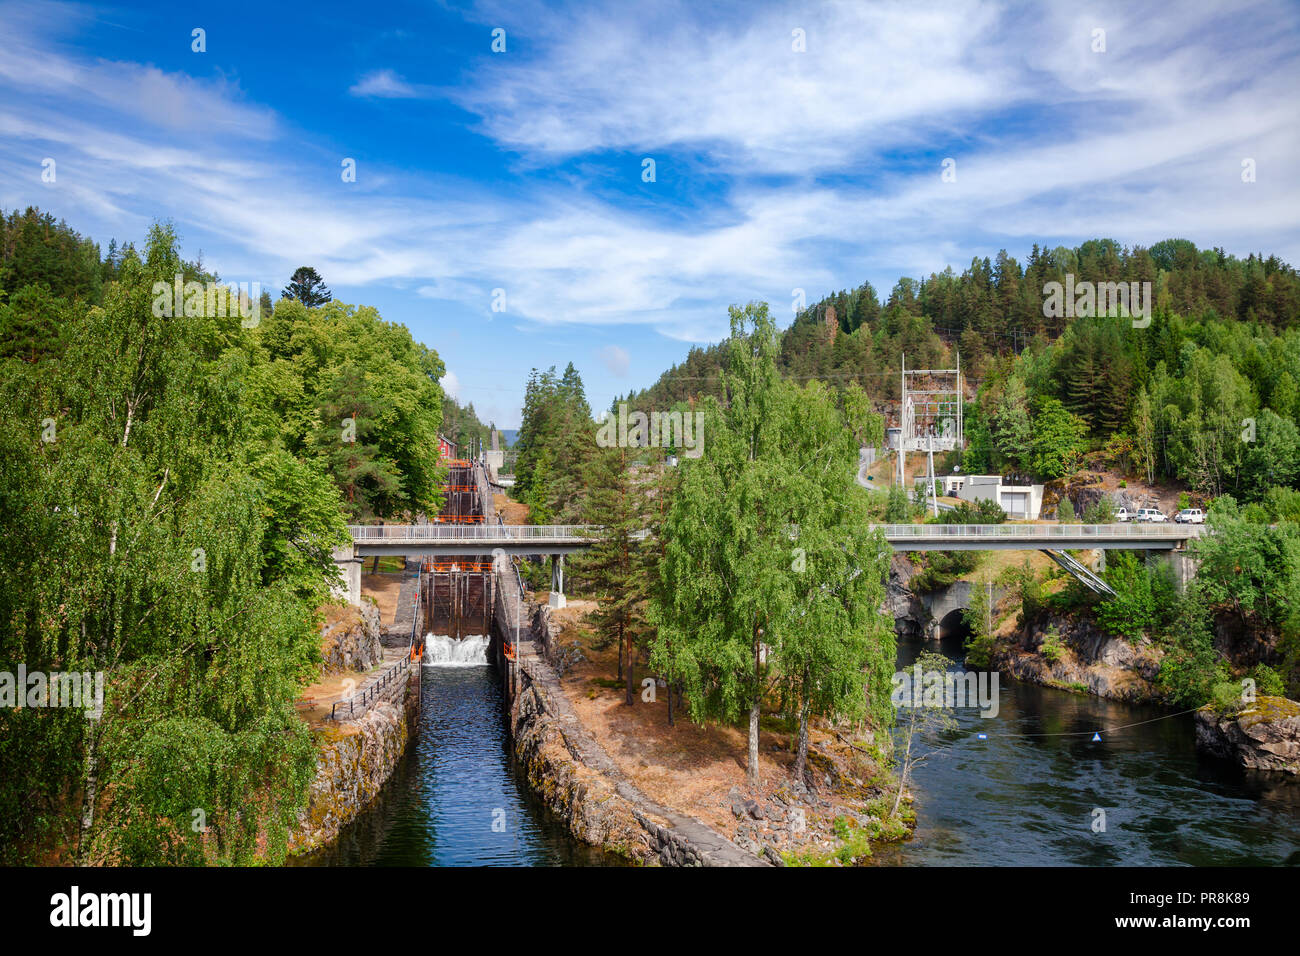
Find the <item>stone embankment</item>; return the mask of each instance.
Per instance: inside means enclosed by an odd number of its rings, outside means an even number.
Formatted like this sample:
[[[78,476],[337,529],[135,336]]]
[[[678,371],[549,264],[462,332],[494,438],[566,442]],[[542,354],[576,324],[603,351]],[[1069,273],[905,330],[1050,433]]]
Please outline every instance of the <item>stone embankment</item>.
[[[514,695],[510,709],[514,748],[533,791],[565,822],[572,833],[585,842],[643,864],[675,866],[760,866],[768,864],[701,822],[653,802],[632,784],[582,725],[566,699],[555,671],[540,654],[549,636],[549,616],[543,613],[533,619],[543,640],[520,642],[518,692]]]
[[[310,787],[307,806],[299,814],[299,823],[289,837],[289,853],[303,853],[332,843],[340,833],[378,794],[397,766],[416,730],[420,696],[420,668],[418,664],[405,671],[405,690],[394,695],[393,701],[379,700],[356,719],[330,722],[325,729],[315,731],[318,750],[316,774]]]
[[[1196,735],[1198,747],[1216,756],[1233,761],[1246,769],[1278,771],[1300,776],[1300,703],[1282,697],[1260,696],[1254,704],[1237,713],[1226,715],[1218,714],[1208,705],[1196,713]]]

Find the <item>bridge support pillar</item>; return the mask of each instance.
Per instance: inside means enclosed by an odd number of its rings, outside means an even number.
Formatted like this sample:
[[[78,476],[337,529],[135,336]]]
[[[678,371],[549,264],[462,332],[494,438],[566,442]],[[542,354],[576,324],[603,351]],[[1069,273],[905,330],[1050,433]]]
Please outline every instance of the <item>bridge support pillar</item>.
[[[1186,550],[1170,550],[1164,554],[1163,559],[1167,561],[1171,568],[1175,585],[1179,594],[1185,593],[1187,586],[1195,576],[1200,560]]]
[[[343,579],[342,584],[331,585],[331,594],[337,600],[343,600],[354,606],[359,606],[361,599],[361,573],[363,559],[355,554],[355,545],[349,544],[333,550],[333,557]]]
[[[551,584],[549,602],[549,606],[556,609],[565,607],[567,603],[563,591],[563,554],[552,554],[551,559]]]

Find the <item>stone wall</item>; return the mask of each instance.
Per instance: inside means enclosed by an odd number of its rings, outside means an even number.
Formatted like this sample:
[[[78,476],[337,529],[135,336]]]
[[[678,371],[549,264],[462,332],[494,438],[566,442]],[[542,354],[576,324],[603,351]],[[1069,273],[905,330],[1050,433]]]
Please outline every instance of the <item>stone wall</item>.
[[[299,813],[299,824],[289,837],[289,853],[303,853],[334,842],[339,834],[378,794],[403,756],[408,742],[415,734],[420,692],[420,670],[419,666],[410,668],[405,693],[399,705],[380,700],[354,721],[341,721],[317,732],[318,753],[316,774],[310,788],[307,807]]]
[[[677,866],[760,866],[768,864],[697,820],[656,804],[634,786],[582,725],[570,707],[552,667],[541,657],[534,641],[524,641],[520,647],[518,691],[509,702],[514,749],[531,787],[551,811],[560,817],[578,839],[642,864]]]

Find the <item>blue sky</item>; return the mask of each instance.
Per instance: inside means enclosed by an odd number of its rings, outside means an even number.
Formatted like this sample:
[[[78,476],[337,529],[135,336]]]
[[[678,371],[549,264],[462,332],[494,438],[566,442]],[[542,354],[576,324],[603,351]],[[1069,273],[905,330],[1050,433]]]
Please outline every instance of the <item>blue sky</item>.
[[[1300,8],[1296,4],[1056,3],[1025,5],[973,1],[948,3],[327,4],[285,8],[270,3],[130,4],[0,3],[0,203],[7,209],[36,203],[99,241],[140,239],[155,218],[174,221],[185,249],[229,281],[257,281],[277,295],[296,265],[314,264],[340,300],[373,305],[441,353],[451,373],[444,383],[502,427],[516,427],[528,369],[575,362],[594,407],[651,382],[690,347],[725,335],[727,304],[763,299],[787,322],[796,288],[810,301],[869,279],[883,297],[900,274],[922,276],[1006,249],[1023,263],[1031,243],[1074,244],[1097,235],[1142,245],[1175,235],[1241,255],[1260,250],[1300,262]],[[356,160],[356,182],[342,181],[343,159]],[[1256,182],[1242,182],[1242,160],[1254,159]],[[943,159],[955,159],[956,181],[941,180]],[[505,53],[492,52],[493,29],[505,30]],[[192,51],[194,28],[205,30],[206,52]],[[41,181],[44,159],[55,159],[55,182]],[[505,290],[505,312],[492,311],[494,289]],[[644,159],[655,160],[655,182],[643,181]]]

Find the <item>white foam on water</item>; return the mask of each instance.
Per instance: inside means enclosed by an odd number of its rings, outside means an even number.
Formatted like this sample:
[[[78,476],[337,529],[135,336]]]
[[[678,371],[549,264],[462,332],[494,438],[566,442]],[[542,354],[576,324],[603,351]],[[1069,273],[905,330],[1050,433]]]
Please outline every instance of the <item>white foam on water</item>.
[[[457,667],[483,666],[489,663],[488,657],[489,637],[482,635],[469,635],[459,640],[446,635],[437,635],[427,634],[425,640],[425,650],[422,662],[424,666]]]

